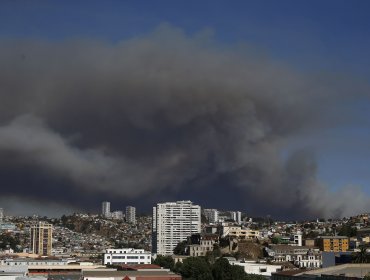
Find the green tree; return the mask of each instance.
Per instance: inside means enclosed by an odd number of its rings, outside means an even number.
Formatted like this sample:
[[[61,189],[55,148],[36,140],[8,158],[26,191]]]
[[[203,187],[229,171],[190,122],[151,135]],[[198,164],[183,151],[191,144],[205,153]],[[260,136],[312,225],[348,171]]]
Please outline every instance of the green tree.
[[[357,228],[355,227],[353,227],[349,224],[345,224],[347,225],[343,225],[340,229],[338,233],[339,235],[343,236],[352,237],[357,235]]]
[[[214,264],[212,267],[212,271],[213,279],[216,280],[232,280],[237,279],[244,280],[247,275],[244,271],[243,267],[235,265],[231,265],[227,259],[223,258],[219,258]]]
[[[3,249],[8,249],[10,248],[17,252],[19,251],[20,241],[18,237],[14,237],[10,234],[8,233],[4,233],[0,235],[0,248]]]
[[[155,259],[153,263],[162,267],[165,268],[172,270],[174,269],[174,265],[175,265],[173,258],[170,256],[166,256],[158,255],[156,259]]]
[[[222,255],[221,249],[220,249],[218,244],[215,243],[213,246],[213,250],[206,253],[206,260],[211,264],[213,264],[216,260],[216,259]]]
[[[173,251],[175,255],[187,255],[186,249],[187,249],[188,242],[185,240],[186,241],[179,242],[176,246]]]
[[[369,257],[366,250],[368,249],[364,246],[361,246],[360,249],[360,251],[356,253],[352,256],[354,264],[355,263],[368,263],[369,261]]]
[[[174,267],[173,271],[177,273],[181,273],[182,265],[183,265],[182,262],[178,261],[177,261]]]
[[[187,280],[213,280],[211,269],[209,264],[204,257],[189,257],[184,260],[180,270],[181,275]]]
[[[266,280],[266,277],[261,275],[253,274],[246,274],[246,277],[243,279],[248,280]]]
[[[280,244],[281,243],[281,239],[277,237],[272,237],[271,242],[274,244]]]

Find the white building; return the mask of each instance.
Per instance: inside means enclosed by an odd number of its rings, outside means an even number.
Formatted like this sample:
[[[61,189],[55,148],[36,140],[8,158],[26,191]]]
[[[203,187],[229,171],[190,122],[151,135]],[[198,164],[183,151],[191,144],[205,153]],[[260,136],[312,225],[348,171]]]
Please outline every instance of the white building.
[[[111,218],[115,220],[123,220],[123,218],[124,216],[122,211],[115,211],[111,212]]]
[[[107,249],[105,254],[104,255],[104,265],[125,264],[151,264],[151,253],[147,252],[142,249],[124,248],[122,249]]]
[[[304,245],[302,243],[302,234],[301,232],[297,232],[294,236],[293,238],[295,246],[296,244],[296,246],[300,246]]]
[[[111,217],[110,206],[110,202],[105,201],[103,202],[102,203],[102,216],[106,218],[110,218]]]
[[[239,211],[232,211],[228,212],[230,213],[230,218],[236,222],[237,224],[241,224],[242,219],[241,218],[241,212]]]
[[[202,256],[206,256],[207,253],[213,251],[214,245],[216,242],[216,240],[215,239],[207,238],[204,239],[202,238],[199,243],[201,244],[198,244],[188,245],[188,250],[189,256],[195,257]]]
[[[127,206],[126,209],[126,222],[135,224],[136,222],[136,208],[132,206]]]
[[[269,250],[266,249],[273,262],[293,262],[297,266],[301,268],[309,268],[307,269],[316,268],[320,268],[322,265],[322,255],[319,248],[314,248],[301,246],[281,245],[271,245]]]
[[[216,209],[203,209],[203,212],[206,218],[208,219],[209,223],[217,223],[219,220],[218,214],[218,210]]]
[[[3,222],[4,214],[4,212],[3,208],[0,208],[0,222]]]
[[[200,233],[201,231],[201,207],[198,205],[193,205],[191,201],[179,201],[175,202],[158,203],[156,207],[153,207],[152,248],[152,252],[161,255],[173,255],[173,250],[179,242],[183,241],[193,234]]]
[[[226,258],[228,259],[230,264],[233,265],[237,265],[243,267],[244,271],[249,274],[254,274],[266,276],[271,276],[271,274],[282,270],[282,266],[280,265],[272,265],[265,263],[258,263],[254,261],[238,261],[234,260],[231,258]]]

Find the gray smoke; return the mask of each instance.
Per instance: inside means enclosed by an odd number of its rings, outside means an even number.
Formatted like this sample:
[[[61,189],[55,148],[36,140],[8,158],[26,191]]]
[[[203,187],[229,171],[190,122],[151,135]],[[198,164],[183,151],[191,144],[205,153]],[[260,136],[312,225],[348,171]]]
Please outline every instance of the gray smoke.
[[[192,199],[208,206],[223,208],[230,206],[256,213],[272,212],[276,216],[296,217],[341,216],[369,210],[369,197],[356,187],[347,187],[335,193],[317,180],[314,153],[308,149],[291,149],[286,159],[280,154],[290,146],[294,137],[316,135],[327,128],[337,126],[340,105],[357,97],[347,93],[354,82],[347,78],[299,73],[287,65],[256,53],[246,48],[218,48],[207,38],[187,36],[175,28],[163,26],[151,34],[114,44],[94,41],[47,42],[32,40],[28,41],[0,40],[0,166],[0,183],[5,196],[54,201],[72,208],[92,208],[91,204],[104,199],[104,194],[116,199],[153,203],[157,199]],[[235,202],[225,201],[213,206],[206,195],[216,191],[221,199],[232,191],[238,197]],[[364,90],[358,85],[356,89],[360,93]]]

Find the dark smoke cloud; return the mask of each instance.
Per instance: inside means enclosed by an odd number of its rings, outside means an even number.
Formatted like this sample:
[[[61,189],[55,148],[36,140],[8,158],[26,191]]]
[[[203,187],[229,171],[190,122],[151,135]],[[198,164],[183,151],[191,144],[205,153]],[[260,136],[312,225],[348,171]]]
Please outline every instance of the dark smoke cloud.
[[[163,26],[151,34],[114,44],[95,41],[46,42],[40,41],[0,41],[0,90],[1,94],[0,115],[0,182],[4,194],[13,199],[34,201],[39,200],[41,204],[52,201],[69,209],[92,209],[101,200],[108,198],[120,203],[130,202],[147,209],[157,200],[192,199],[206,206],[222,208],[230,207],[256,213],[272,213],[276,216],[295,217],[333,216],[347,215],[368,210],[369,198],[357,187],[347,187],[335,193],[316,179],[316,163],[312,152],[298,149],[282,160],[281,151],[289,146],[294,137],[318,133],[325,128],[336,126],[334,119],[338,114],[339,103],[351,102],[356,96],[347,94],[347,89],[353,86],[354,81],[299,73],[283,64],[244,48],[216,48],[209,38],[187,36],[175,28]],[[363,90],[359,85],[356,89],[360,94]]]

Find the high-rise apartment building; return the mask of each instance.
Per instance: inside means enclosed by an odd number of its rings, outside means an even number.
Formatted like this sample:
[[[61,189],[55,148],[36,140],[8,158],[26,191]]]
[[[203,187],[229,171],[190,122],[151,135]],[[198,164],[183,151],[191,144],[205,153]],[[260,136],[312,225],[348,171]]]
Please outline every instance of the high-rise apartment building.
[[[230,218],[236,222],[236,223],[241,224],[241,212],[239,211],[230,211]]]
[[[0,223],[3,222],[4,214],[3,208],[0,208]]]
[[[127,206],[126,209],[126,222],[135,224],[136,222],[136,208],[132,206]]]
[[[52,225],[44,222],[40,222],[36,224],[31,226],[30,252],[31,251],[33,253],[44,256],[51,255],[52,245]]]
[[[219,221],[218,214],[218,210],[216,209],[203,209],[203,212],[205,216],[209,222],[210,223],[217,223]]]
[[[200,233],[201,229],[201,207],[198,205],[193,205],[191,201],[179,201],[175,202],[158,203],[156,207],[153,207],[152,248],[152,252],[161,255],[172,255],[174,249],[178,243],[185,240],[193,234]]]
[[[110,218],[111,216],[110,206],[110,202],[105,201],[103,202],[102,203],[102,216],[106,218]]]

